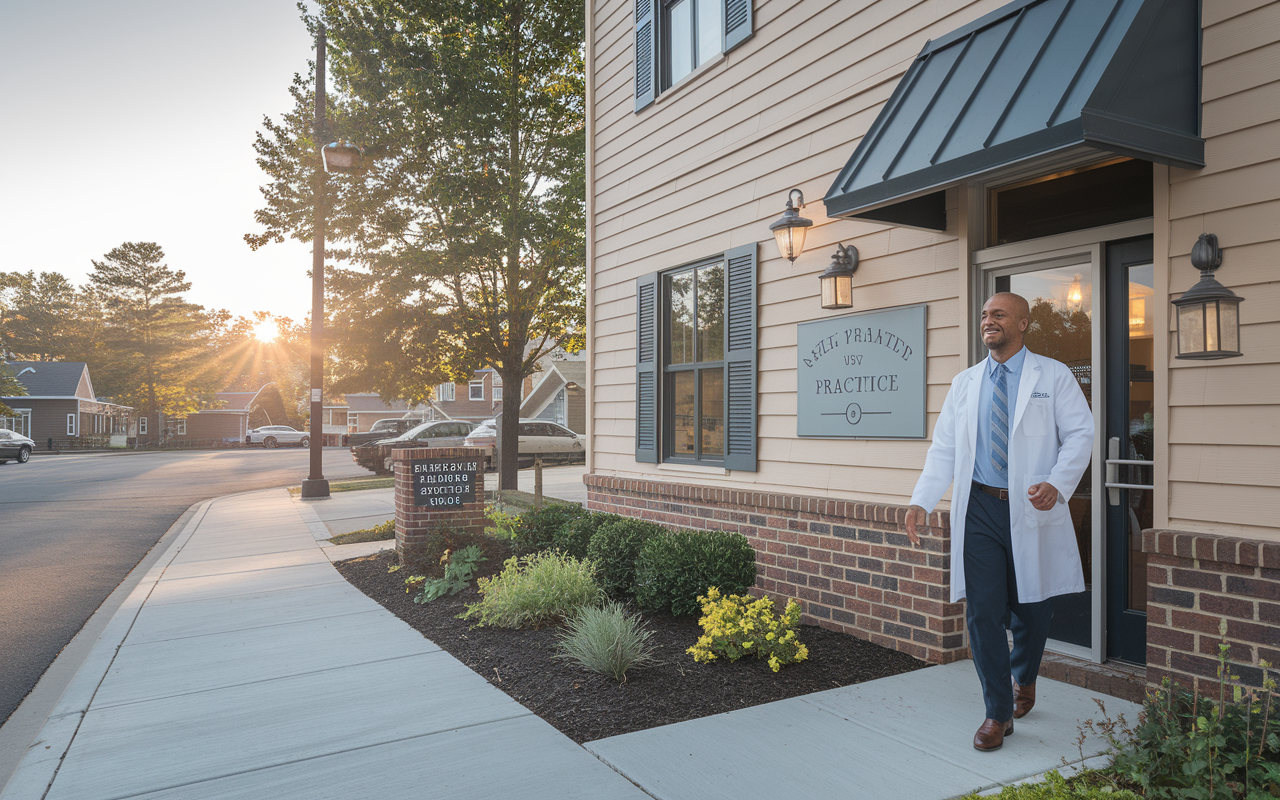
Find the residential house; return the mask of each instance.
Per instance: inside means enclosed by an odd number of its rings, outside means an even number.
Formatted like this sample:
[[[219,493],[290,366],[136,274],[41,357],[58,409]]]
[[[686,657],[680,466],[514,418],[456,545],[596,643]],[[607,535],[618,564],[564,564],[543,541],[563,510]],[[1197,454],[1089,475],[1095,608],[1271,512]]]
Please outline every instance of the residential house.
[[[579,433],[586,433],[586,360],[575,360],[549,360],[544,363],[544,370],[537,376],[537,382],[525,396],[521,405],[521,417],[542,419],[555,422]]]
[[[18,413],[16,417],[0,419],[0,426],[17,431],[35,440],[38,448],[54,450],[71,448],[125,446],[133,414],[132,408],[96,398],[87,364],[83,362],[7,361],[7,366],[27,390],[27,396],[0,398],[2,402]]]
[[[995,291],[1017,291],[1036,303],[1034,348],[1070,365],[1093,409],[1097,428],[1092,467],[1069,500],[1089,590],[1059,602],[1049,649],[1108,688],[1099,664],[1126,665],[1146,681],[1213,682],[1220,621],[1241,675],[1256,684],[1258,659],[1280,661],[1280,284],[1274,280],[1280,244],[1280,2],[1220,0],[1004,0],[902,1],[604,0],[587,4],[588,506],[680,526],[740,530],[758,550],[759,591],[801,601],[804,619],[939,663],[967,657],[963,604],[948,603],[951,569],[945,500],[922,551],[908,548],[900,524],[952,377],[985,356],[977,331],[981,305]],[[1239,297],[1175,307],[1221,256],[1214,278]]]
[[[435,387],[432,405],[446,418],[473,422],[477,422],[495,417],[501,410],[504,387],[501,378],[495,370],[487,368],[475,371],[468,382],[444,383]]]

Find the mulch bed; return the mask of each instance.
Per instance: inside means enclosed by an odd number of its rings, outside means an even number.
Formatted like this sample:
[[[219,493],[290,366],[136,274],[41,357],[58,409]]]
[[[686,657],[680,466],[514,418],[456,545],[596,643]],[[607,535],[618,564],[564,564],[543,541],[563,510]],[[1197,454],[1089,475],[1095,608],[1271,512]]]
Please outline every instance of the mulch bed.
[[[588,671],[573,662],[555,657],[558,627],[516,630],[471,627],[470,622],[457,619],[464,605],[480,599],[474,588],[426,605],[414,604],[402,581],[409,570],[387,573],[398,560],[392,551],[340,562],[336,566],[348,581],[442,648],[579,744],[608,737],[894,675],[928,666],[915,658],[850,636],[813,626],[801,627],[799,639],[809,647],[809,660],[772,672],[764,662],[745,658],[733,664],[721,659],[699,665],[684,650],[694,644],[701,631],[696,617],[645,614],[661,664],[630,671],[624,684]],[[496,572],[500,565],[485,564],[487,575]]]

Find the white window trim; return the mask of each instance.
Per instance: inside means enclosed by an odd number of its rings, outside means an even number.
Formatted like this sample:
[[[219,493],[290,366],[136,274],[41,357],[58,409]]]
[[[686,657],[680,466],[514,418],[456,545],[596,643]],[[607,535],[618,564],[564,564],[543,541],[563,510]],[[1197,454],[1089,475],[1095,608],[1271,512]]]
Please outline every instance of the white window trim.
[[[69,413],[67,416],[67,436],[76,436],[77,418],[77,414],[73,413]]]
[[[148,432],[147,428],[148,419],[145,415],[138,418],[138,435],[146,435]]]
[[[437,396],[437,400],[441,402],[456,402],[456,385],[453,383],[444,383],[437,386],[436,390]]]
[[[469,400],[474,401],[481,401],[485,400],[484,382],[482,381],[471,381],[469,384]],[[479,389],[479,397],[476,392],[477,388]]]
[[[173,435],[178,436],[185,436],[187,432],[186,425],[186,419],[174,421],[174,431]]]
[[[504,387],[499,384],[493,387],[493,399],[495,402],[503,400],[503,389]]]

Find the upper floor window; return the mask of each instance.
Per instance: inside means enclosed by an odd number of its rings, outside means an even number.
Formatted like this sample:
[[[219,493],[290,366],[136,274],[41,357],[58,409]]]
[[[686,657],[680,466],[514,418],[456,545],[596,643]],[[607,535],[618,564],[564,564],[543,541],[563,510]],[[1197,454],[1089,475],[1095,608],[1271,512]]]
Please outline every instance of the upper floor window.
[[[469,384],[469,399],[473,401],[483,401],[485,397],[484,381],[471,381]]]
[[[445,402],[451,402],[455,401],[455,384],[451,383],[446,383],[436,386],[436,397],[438,401]]]
[[[495,385],[493,389],[493,398],[495,402],[503,400],[503,386],[499,385]]]
[[[660,93],[669,89],[699,67],[732,50],[748,39],[753,33],[752,0],[637,0],[635,8],[635,47],[634,67],[636,112],[651,104]]]

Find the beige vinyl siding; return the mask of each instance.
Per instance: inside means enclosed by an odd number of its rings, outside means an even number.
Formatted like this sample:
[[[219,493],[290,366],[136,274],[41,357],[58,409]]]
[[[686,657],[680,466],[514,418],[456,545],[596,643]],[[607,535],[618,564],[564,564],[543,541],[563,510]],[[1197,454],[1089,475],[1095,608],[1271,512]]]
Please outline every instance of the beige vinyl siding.
[[[595,2],[592,74],[594,80],[592,262],[592,470],[600,474],[664,476],[687,481],[689,473],[635,462],[635,278],[752,242],[758,242],[758,471],[698,474],[698,480],[721,485],[881,502],[905,503],[923,464],[929,441],[869,441],[802,439],[796,437],[796,324],[846,313],[820,309],[817,276],[828,264],[836,242],[856,245],[860,253],[852,311],[928,302],[927,406],[930,435],[951,379],[964,367],[960,269],[965,260],[955,232],[930,233],[860,221],[827,220],[821,199],[924,43],[1003,5],[1002,1],[807,3],[755,0],[756,35],[735,51],[705,67],[637,115],[634,111],[632,2]],[[780,215],[791,187],[800,187],[808,201],[801,214],[813,220],[804,255],[793,265],[780,258],[767,225]]]
[[[1171,299],[1188,290],[1199,278],[1188,257],[1200,232],[1217,233],[1225,257],[1215,277],[1245,299],[1240,308],[1242,357],[1213,362],[1176,360],[1175,316],[1170,312],[1170,348],[1168,388],[1168,527],[1179,529],[1280,539],[1275,513],[1280,506],[1280,288],[1274,265],[1280,262],[1280,97],[1280,3],[1251,0],[1217,0],[1204,7],[1203,118],[1207,168],[1197,171],[1170,169],[1168,284]]]

